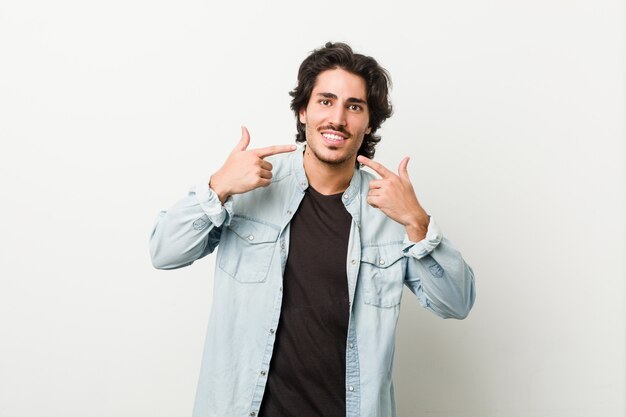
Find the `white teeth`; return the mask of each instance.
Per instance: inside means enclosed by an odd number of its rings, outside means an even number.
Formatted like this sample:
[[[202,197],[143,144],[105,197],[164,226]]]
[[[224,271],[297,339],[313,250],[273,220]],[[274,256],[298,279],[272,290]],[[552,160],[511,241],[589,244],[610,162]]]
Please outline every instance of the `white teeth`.
[[[329,139],[339,141],[345,139],[341,136],[329,133],[327,133],[323,134],[323,136]]]

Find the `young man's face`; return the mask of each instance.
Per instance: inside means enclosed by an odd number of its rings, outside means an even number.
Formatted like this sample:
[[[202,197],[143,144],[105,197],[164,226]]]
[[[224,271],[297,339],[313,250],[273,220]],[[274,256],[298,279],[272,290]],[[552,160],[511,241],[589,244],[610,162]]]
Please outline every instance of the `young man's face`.
[[[369,120],[369,111],[367,104],[366,84],[364,78],[341,69],[331,69],[323,72],[318,75],[307,106],[299,112],[299,120],[306,125],[306,137],[308,150],[312,157],[323,163],[333,165],[354,165],[358,150],[362,143],[365,134],[370,133]]]

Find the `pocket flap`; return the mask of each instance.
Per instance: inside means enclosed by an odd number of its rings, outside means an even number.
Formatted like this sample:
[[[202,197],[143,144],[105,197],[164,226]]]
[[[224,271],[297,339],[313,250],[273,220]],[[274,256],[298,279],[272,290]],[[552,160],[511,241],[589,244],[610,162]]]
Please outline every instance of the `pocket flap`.
[[[278,239],[279,233],[279,229],[271,225],[235,216],[230,223],[229,228],[242,239],[251,244],[256,244],[274,242]]]
[[[388,268],[404,257],[401,247],[395,245],[379,246],[363,247],[361,253],[361,261],[375,266],[379,268]]]

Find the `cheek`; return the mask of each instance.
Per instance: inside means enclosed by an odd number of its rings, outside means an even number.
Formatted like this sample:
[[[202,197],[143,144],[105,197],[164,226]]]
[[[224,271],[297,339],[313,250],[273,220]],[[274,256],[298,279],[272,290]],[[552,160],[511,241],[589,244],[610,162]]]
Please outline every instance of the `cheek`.
[[[365,136],[365,134],[369,134],[371,131],[371,127],[369,127],[368,123],[362,123],[361,126],[361,131]]]

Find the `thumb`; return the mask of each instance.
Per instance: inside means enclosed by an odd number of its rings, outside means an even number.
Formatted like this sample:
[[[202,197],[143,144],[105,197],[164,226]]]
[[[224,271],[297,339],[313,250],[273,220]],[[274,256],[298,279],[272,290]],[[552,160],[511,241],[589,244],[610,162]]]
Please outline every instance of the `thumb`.
[[[410,157],[407,156],[402,159],[398,167],[398,173],[401,179],[406,180],[410,180],[407,168]]]
[[[242,135],[240,140],[237,144],[233,150],[233,152],[236,151],[245,151],[249,145],[250,141],[250,135],[246,127],[245,126],[241,126]]]

